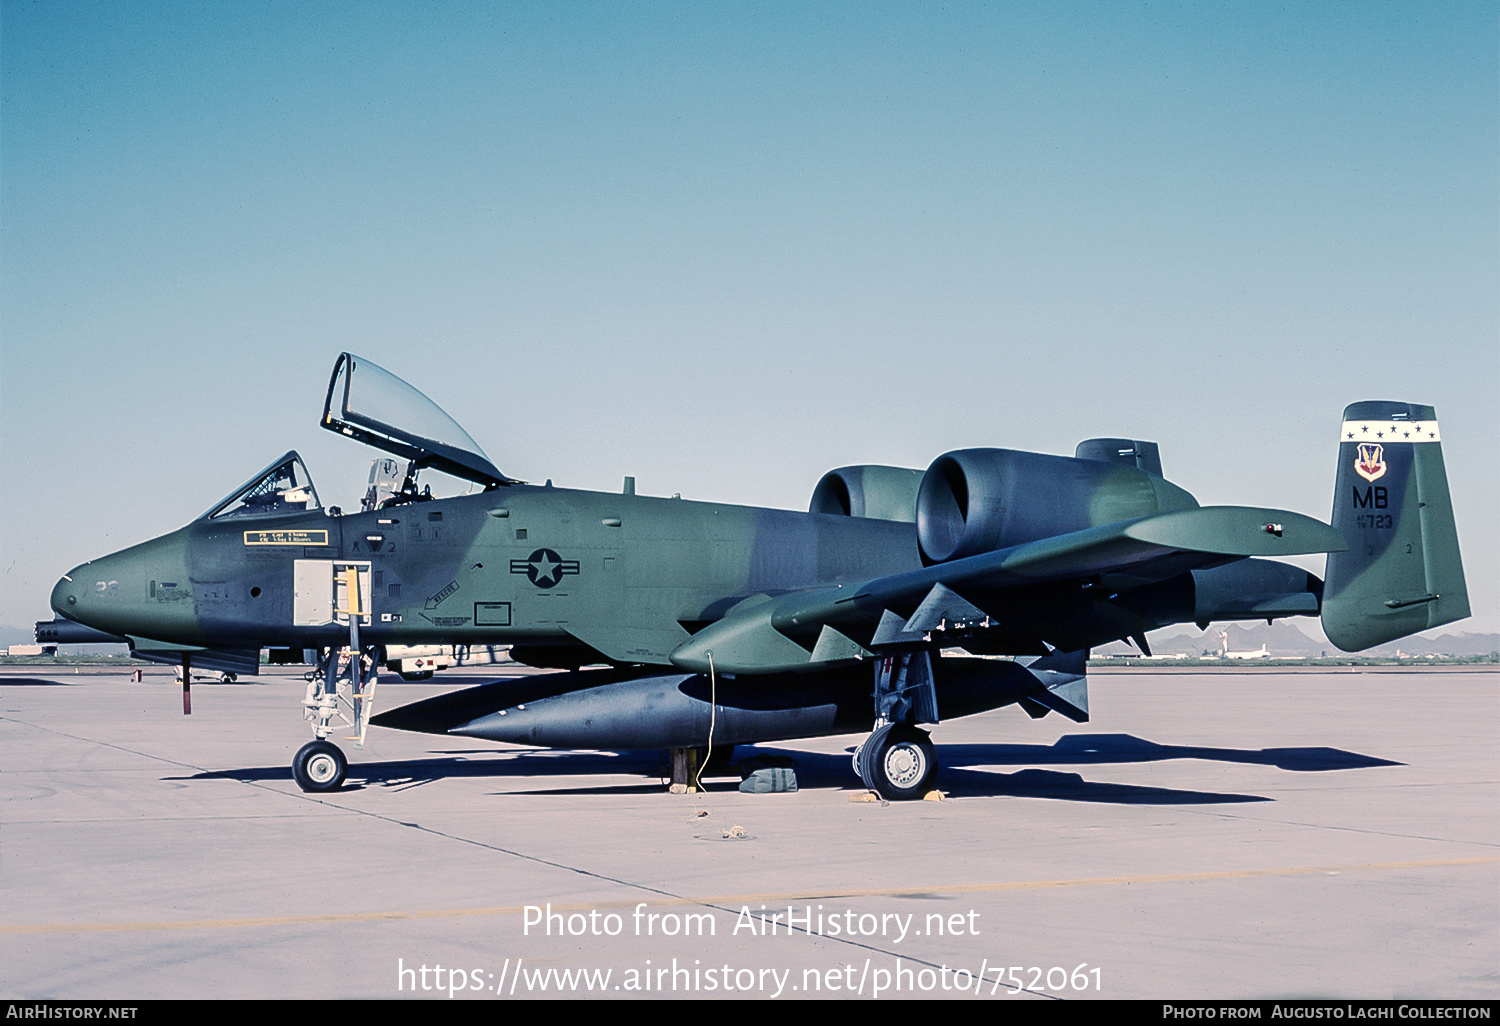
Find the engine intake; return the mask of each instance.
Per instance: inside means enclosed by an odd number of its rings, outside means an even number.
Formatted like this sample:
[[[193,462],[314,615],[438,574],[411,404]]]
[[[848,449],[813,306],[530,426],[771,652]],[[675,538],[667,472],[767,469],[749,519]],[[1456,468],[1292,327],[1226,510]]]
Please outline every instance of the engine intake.
[[[815,488],[808,512],[911,523],[916,520],[917,493],[923,478],[922,470],[874,465],[861,465],[835,469],[824,475]]]

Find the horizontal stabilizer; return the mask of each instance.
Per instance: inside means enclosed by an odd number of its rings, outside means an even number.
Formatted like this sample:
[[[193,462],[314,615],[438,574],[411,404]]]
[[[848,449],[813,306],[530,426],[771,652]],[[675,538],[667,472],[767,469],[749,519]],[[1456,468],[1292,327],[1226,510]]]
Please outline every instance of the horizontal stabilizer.
[[[817,617],[823,606],[830,615],[836,605],[894,607],[927,595],[938,582],[952,590],[971,584],[991,590],[1022,587],[1043,581],[1073,579],[1116,573],[1125,574],[1140,583],[1170,578],[1191,570],[1252,556],[1286,556],[1343,550],[1344,538],[1328,525],[1307,516],[1287,511],[1246,507],[1216,506],[1186,509],[1069,533],[881,578],[861,586],[851,601],[845,590],[784,597],[778,604],[777,623],[790,616],[804,623]]]
[[[1263,559],[1248,559],[1218,567],[1193,571],[1194,593],[1193,621],[1204,627],[1211,621],[1269,619],[1299,615],[1318,615],[1324,583],[1312,573],[1292,565]]]

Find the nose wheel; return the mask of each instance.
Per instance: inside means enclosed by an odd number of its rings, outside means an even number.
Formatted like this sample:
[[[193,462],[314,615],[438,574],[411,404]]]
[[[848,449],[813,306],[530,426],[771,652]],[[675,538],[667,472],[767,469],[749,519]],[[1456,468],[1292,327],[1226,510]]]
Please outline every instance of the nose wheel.
[[[304,792],[327,792],[337,790],[344,782],[347,772],[347,759],[337,745],[325,740],[315,740],[302,747],[296,754],[292,762],[292,773],[297,784]]]
[[[347,758],[338,746],[326,739],[339,726],[350,727],[358,732],[346,738],[361,749],[373,703],[376,675],[377,648],[362,649],[353,644],[344,650],[331,646],[321,651],[317,668],[308,675],[308,686],[303,702],[305,717],[311,724],[315,740],[302,747],[293,758],[291,767],[294,780],[305,792],[329,792],[341,788],[348,769]],[[357,617],[351,613],[351,641],[357,642]],[[352,578],[348,591],[355,590]]]
[[[920,799],[932,789],[938,769],[936,754],[927,732],[905,724],[885,724],[870,735],[855,754],[855,768],[866,787],[888,800],[907,800]]]

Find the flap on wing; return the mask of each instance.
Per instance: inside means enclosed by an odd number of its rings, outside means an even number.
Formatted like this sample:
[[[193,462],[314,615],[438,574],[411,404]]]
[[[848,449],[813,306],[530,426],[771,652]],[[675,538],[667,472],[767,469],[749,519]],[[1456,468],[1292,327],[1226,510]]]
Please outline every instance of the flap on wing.
[[[875,624],[895,608],[918,610],[886,631],[890,643],[915,642],[923,631],[941,628],[942,621],[963,622],[984,614],[951,589],[965,584],[993,591],[1119,573],[1143,584],[1178,576],[1190,570],[1254,556],[1283,556],[1344,550],[1346,542],[1331,526],[1298,513],[1249,507],[1220,506],[1186,509],[1079,531],[885,577],[854,587],[839,586],[786,595],[737,610],[688,639],[671,653],[672,664],[699,672],[708,671],[710,653],[718,672],[759,673],[821,668],[823,664],[792,636],[815,636],[825,625]]]

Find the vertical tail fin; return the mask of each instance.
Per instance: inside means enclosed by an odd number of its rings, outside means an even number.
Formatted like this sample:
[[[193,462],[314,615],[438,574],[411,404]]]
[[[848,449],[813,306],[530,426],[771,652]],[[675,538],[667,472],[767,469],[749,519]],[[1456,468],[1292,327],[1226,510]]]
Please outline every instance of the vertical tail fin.
[[[1347,551],[1328,555],[1321,619],[1327,637],[1343,651],[1357,651],[1469,616],[1470,611],[1434,408],[1395,402],[1359,402],[1346,407],[1341,430],[1332,523],[1350,545]]]

